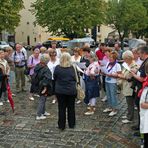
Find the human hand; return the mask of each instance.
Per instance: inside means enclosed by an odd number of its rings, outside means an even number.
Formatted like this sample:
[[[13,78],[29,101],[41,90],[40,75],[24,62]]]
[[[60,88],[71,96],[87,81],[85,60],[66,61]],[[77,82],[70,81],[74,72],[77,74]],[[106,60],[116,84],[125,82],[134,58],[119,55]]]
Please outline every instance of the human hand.
[[[144,109],[148,109],[148,103],[143,102],[142,104],[141,102],[141,108]]]
[[[42,94],[46,94],[44,93],[48,90],[47,89],[45,86],[43,90],[41,93]]]

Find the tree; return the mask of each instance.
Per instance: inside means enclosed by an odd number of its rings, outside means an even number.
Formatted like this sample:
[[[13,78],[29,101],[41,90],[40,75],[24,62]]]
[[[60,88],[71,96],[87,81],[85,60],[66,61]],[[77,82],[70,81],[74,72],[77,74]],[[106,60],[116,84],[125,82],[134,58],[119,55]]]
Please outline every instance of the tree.
[[[108,2],[106,14],[106,22],[107,24],[111,24],[113,27],[113,28],[117,30],[119,34],[119,38],[121,41],[121,46],[123,50],[123,39],[131,32],[146,28],[147,24],[147,19],[148,19],[147,15],[147,11],[145,7],[144,7],[142,2],[140,1],[142,0],[109,0]]]
[[[36,2],[32,4],[33,11],[32,9],[33,14],[35,14],[36,18],[36,23],[37,23],[43,27],[47,27],[49,32],[51,32],[55,35],[64,35],[71,38],[84,36],[85,32],[84,29],[89,28],[91,28],[96,25],[101,23],[101,21],[103,17],[103,13],[102,9],[103,5],[103,1],[101,0],[84,0],[86,1],[80,0],[37,0]]]
[[[1,21],[0,26],[0,34],[3,30],[10,31],[14,31],[15,27],[18,26],[18,25],[20,21],[20,17],[19,12],[23,7],[23,1],[21,0],[1,0],[0,3],[0,23]]]

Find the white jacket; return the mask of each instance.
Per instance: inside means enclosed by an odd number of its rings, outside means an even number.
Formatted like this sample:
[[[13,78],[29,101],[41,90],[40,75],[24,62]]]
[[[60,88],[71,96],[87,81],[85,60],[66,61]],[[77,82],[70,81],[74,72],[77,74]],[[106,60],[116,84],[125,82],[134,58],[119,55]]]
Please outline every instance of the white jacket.
[[[141,103],[146,102],[148,103],[148,87],[145,87],[142,93],[140,100],[140,132],[143,133],[148,133],[148,109],[142,109],[141,107]]]

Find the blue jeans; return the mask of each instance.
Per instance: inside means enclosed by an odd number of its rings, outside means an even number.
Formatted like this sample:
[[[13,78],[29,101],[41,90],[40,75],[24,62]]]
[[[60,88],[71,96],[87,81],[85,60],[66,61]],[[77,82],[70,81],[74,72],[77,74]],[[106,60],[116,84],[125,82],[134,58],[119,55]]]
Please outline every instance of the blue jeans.
[[[14,82],[15,76],[15,75],[14,71],[10,71],[10,72],[9,76],[10,74],[9,81],[9,82],[11,89]]]
[[[117,105],[118,105],[117,96],[117,84],[115,83],[109,83],[105,82],[106,92],[108,103],[109,107],[114,108],[112,109],[116,109]]]

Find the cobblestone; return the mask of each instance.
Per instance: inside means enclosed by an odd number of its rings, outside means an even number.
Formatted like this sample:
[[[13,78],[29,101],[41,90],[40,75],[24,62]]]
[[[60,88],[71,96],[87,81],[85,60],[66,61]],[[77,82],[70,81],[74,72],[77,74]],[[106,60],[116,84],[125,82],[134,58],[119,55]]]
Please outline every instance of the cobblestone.
[[[67,128],[63,133],[57,129],[57,115],[58,113],[57,108],[57,104],[52,104],[52,98],[48,98],[46,107],[47,111],[52,114],[46,120],[38,121],[35,120],[37,104],[38,102],[38,98],[35,98],[35,101],[30,101],[28,98],[29,94],[28,92],[24,92],[16,95],[18,96],[14,98],[15,104],[15,113],[12,113],[10,106],[7,102],[2,106],[0,106],[0,148],[138,148],[140,145],[140,139],[133,137],[133,132],[130,128],[131,124],[123,125],[121,122],[121,116],[126,113],[126,105],[124,97],[120,97],[119,104],[120,109],[117,116],[113,117],[108,117],[108,114],[101,113],[106,106],[106,103],[103,103],[98,99],[96,111],[93,116],[84,116],[84,112],[86,111],[86,106],[83,104],[76,105],[76,115],[77,119],[76,128],[72,130]]]

